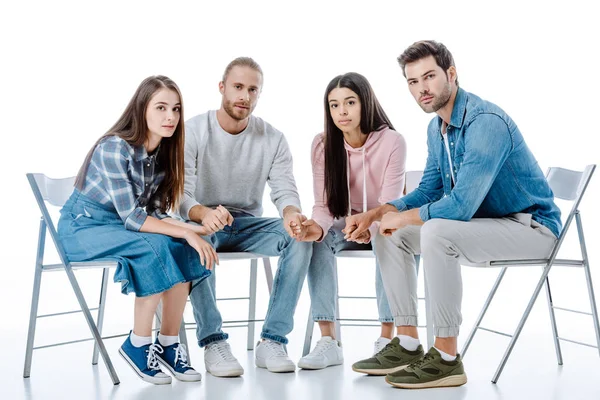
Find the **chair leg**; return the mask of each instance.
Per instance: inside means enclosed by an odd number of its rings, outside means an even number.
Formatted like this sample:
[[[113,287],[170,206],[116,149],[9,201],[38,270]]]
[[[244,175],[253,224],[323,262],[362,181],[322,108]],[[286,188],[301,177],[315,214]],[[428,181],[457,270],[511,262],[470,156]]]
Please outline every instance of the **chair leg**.
[[[154,319],[155,333],[157,338],[160,331],[162,320],[162,299],[161,299],[158,304],[155,313],[156,318]]]
[[[254,350],[255,325],[256,303],[257,279],[257,267],[258,263],[257,259],[252,259],[251,262],[250,276],[249,299],[248,322],[247,350]],[[265,267],[266,270],[266,264]]]
[[[575,215],[577,227],[585,273],[588,292],[592,314],[598,349],[600,354],[600,328],[598,314],[590,270],[583,230],[580,214],[578,211]]]
[[[90,329],[93,337],[99,348],[100,353],[107,368],[114,385],[120,384],[120,382],[104,344],[85,300],[70,265],[65,265],[65,269],[82,311]]]
[[[179,339],[180,343],[184,345],[188,351],[187,352],[187,361],[190,366],[191,364],[191,359],[188,342],[186,330],[184,317],[182,315],[182,318],[179,333]]]
[[[311,346],[312,342],[312,338],[314,329],[314,321],[312,315],[312,308],[309,308],[307,323],[307,327],[306,329],[304,345],[302,355],[302,357],[306,356],[310,351]]]
[[[429,300],[429,294],[426,279],[424,282],[425,301],[426,323],[427,347],[430,348],[434,346],[433,320],[432,318],[431,307]]]
[[[545,266],[543,272],[533,293],[525,311],[514,333],[496,372],[493,377],[492,382],[496,384],[508,359],[525,324],[541,290],[544,285],[552,264]]]
[[[335,307],[335,327],[336,339],[341,342],[342,340],[341,331],[340,314],[339,309],[340,311],[339,302],[339,284],[338,275],[337,258],[334,257],[334,277],[336,285],[337,290]]]
[[[423,269],[424,287],[424,296],[426,319],[426,327],[427,343],[427,347],[429,348],[433,347],[434,343],[433,325],[433,321],[431,311],[429,299],[429,294],[426,280],[424,271]],[[417,274],[418,275],[419,271],[421,256],[419,255],[414,255]]]
[[[272,291],[273,281],[273,274],[270,261],[270,258],[264,258],[262,259],[266,277],[269,295],[270,295]]]
[[[25,358],[23,375],[24,379],[30,377],[34,341],[37,318],[39,300],[39,296],[41,285],[42,266],[45,241],[46,227],[44,220],[41,218],[38,242],[38,247],[34,278],[29,324],[27,341]]]
[[[97,323],[98,331],[102,337],[103,324],[105,311],[107,290],[108,282],[109,271],[108,267],[103,269],[101,288],[98,310],[97,319]],[[94,344],[92,362],[95,366],[98,362],[98,357],[99,353],[97,344],[95,342]]]
[[[479,328],[480,325],[498,288],[506,272],[507,267],[503,267],[497,278],[479,315],[474,326],[468,336],[464,346],[461,352],[461,356],[464,357],[473,339],[475,334]]]
[[[563,361],[559,338],[557,327],[555,314],[554,310],[552,297],[549,280],[549,277],[546,277],[545,284],[549,311],[551,323],[553,338],[555,346],[556,353],[558,365],[563,365]]]

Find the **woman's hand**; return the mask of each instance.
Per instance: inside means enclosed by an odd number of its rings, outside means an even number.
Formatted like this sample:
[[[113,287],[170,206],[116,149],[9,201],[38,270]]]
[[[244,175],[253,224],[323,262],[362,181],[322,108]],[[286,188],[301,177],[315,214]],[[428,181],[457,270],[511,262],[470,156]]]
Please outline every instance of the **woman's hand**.
[[[214,265],[219,263],[218,255],[215,249],[208,242],[203,239],[195,232],[189,229],[184,236],[184,238],[188,243],[191,246],[198,252],[200,259],[201,264],[204,265],[207,270],[212,270]]]

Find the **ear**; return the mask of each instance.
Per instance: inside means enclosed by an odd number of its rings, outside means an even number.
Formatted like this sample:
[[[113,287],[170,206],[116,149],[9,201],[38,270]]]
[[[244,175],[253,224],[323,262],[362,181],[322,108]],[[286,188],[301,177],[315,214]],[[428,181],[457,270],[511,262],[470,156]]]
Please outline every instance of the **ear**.
[[[219,92],[222,94],[220,95],[224,95],[224,93],[225,85],[223,81],[220,81],[219,84]]]
[[[457,71],[455,66],[450,66],[447,71],[447,75],[448,79],[449,82],[455,84],[457,79]]]

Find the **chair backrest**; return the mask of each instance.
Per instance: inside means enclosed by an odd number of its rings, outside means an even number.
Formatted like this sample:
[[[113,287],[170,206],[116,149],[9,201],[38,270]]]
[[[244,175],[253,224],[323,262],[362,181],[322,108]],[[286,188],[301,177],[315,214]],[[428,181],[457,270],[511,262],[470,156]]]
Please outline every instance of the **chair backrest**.
[[[39,173],[28,173],[26,175],[39,208],[42,215],[42,229],[48,228],[48,230],[63,264],[67,265],[68,261],[55,227],[45,202],[61,208],[73,192],[73,186],[75,181],[75,177],[56,179],[49,178],[43,174]],[[37,245],[43,247],[44,243],[43,234],[44,233],[40,232],[40,243]],[[43,250],[38,247],[38,254]]]
[[[44,200],[57,207],[62,207],[66,202],[72,193],[73,191],[75,181],[75,177],[56,179],[49,178],[43,174],[39,173],[31,173],[27,175],[33,191],[38,192]]]
[[[411,192],[417,188],[421,180],[423,175],[423,171],[407,171],[405,177],[405,194],[407,194]]]
[[[566,235],[570,225],[573,219],[578,212],[578,208],[582,198],[588,186],[596,167],[595,163],[585,167],[584,171],[574,171],[558,167],[552,167],[548,169],[546,176],[548,183],[556,198],[573,202],[571,209],[564,222],[563,229],[549,259],[554,260]]]

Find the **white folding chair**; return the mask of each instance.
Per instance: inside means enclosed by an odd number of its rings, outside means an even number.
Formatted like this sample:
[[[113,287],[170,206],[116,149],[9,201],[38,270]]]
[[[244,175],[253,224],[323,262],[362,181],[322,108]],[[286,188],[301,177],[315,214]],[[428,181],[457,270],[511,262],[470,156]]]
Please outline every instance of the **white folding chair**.
[[[380,326],[378,319],[370,319],[340,318],[339,311],[339,299],[362,299],[366,300],[377,299],[373,296],[341,296],[338,294],[336,298],[336,305],[335,326],[337,339],[341,341],[341,326]],[[339,282],[338,277],[337,258],[363,258],[376,259],[372,250],[344,250],[336,253],[334,268],[334,277],[337,286]],[[417,187],[423,174],[423,171],[407,171],[405,179],[405,192],[409,193]],[[310,308],[309,312],[302,356],[309,354],[310,350],[314,328],[314,322]],[[427,328],[427,342],[428,346],[433,346],[433,328],[429,322],[431,318],[429,314],[430,311],[426,300],[427,296],[427,290],[425,284],[425,296],[417,299],[425,302],[427,324],[418,327]],[[420,261],[420,256],[415,256],[417,270],[418,272]]]
[[[30,377],[33,350],[92,340],[94,340],[93,364],[97,363],[99,350],[114,385],[119,384],[119,379],[104,345],[101,335],[106,296],[105,288],[108,281],[108,269],[118,266],[116,262],[110,261],[69,262],[55,228],[47,207],[46,202],[54,206],[61,207],[67,201],[73,190],[74,177],[62,179],[51,179],[42,174],[34,174],[28,173],[27,177],[41,213],[32,298],[27,342],[23,378]],[[76,340],[35,347],[34,342],[37,319],[42,318],[75,313],[82,312],[92,334],[92,338]],[[71,311],[42,315],[38,315],[38,306],[42,272],[65,270],[80,307],[80,310]],[[101,294],[98,308],[89,308],[85,300],[73,271],[75,269],[90,269],[99,268],[103,269]],[[49,232],[61,262],[60,264],[44,264],[44,256],[46,231]],[[98,311],[98,317],[95,323],[91,313],[94,309]]]
[[[54,224],[47,207],[46,203],[58,207],[62,207],[72,193],[75,178],[51,179],[42,174],[26,174],[41,212],[41,216],[35,272],[24,371],[23,376],[27,379],[30,375],[33,350],[87,341],[94,340],[94,346],[92,358],[92,364],[96,365],[98,361],[98,355],[101,354],[114,384],[118,384],[119,380],[102,340],[127,336],[128,333],[102,337],[102,333],[109,273],[109,269],[117,266],[117,262],[109,261],[69,262],[56,231]],[[34,347],[35,332],[37,319],[74,313],[83,312],[92,334],[92,338],[82,339]],[[80,306],[80,310],[42,315],[38,315],[39,296],[41,284],[42,272],[62,270],[66,271]],[[217,299],[221,300],[249,300],[249,316],[247,321],[223,321],[226,324],[239,323],[235,326],[248,327],[248,350],[252,349],[254,345],[255,322],[260,321],[255,319],[257,260],[262,257],[268,286],[271,293],[273,277],[269,258],[251,253],[241,252],[237,253],[219,253],[220,261],[235,260],[251,260],[250,292],[248,297]],[[94,268],[103,268],[99,303],[97,308],[88,308],[78,283],[73,273],[73,269],[91,269]],[[45,237],[47,229],[49,233],[62,263],[58,264],[44,264]],[[187,346],[186,326],[195,324],[187,324],[182,320],[180,331],[180,341]],[[155,331],[159,331],[162,314],[160,306],[156,312]],[[92,318],[91,311],[98,311],[96,323]],[[240,322],[247,323],[239,326]]]
[[[505,336],[511,337],[510,343],[493,377],[492,382],[497,382],[527,319],[543,286],[546,286],[547,299],[558,364],[563,365],[560,340],[596,348],[600,350],[600,329],[584,236],[580,213],[578,207],[594,172],[596,165],[589,165],[581,172],[559,168],[549,168],[547,175],[547,180],[556,198],[573,202],[572,207],[564,222],[564,227],[548,259],[524,260],[499,260],[490,262],[491,266],[502,268],[468,337],[461,353],[464,356],[475,334],[479,329]],[[527,306],[513,335],[485,328],[480,325],[497,290],[508,268],[516,266],[543,266],[543,271]],[[550,288],[550,284],[548,275],[552,266],[579,267],[583,268],[585,274],[591,309],[591,313],[554,306]],[[597,346],[559,337],[555,318],[554,309],[588,315],[592,317],[596,336]],[[582,257],[582,259],[560,259],[556,258],[573,219],[575,218]]]

